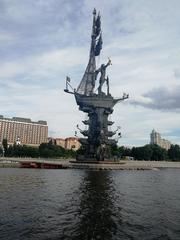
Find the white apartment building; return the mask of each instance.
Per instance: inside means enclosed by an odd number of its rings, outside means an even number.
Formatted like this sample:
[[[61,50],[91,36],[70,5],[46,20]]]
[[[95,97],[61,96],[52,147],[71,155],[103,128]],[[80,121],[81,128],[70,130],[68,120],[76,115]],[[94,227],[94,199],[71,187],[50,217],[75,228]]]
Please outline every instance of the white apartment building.
[[[41,121],[35,122],[31,121],[31,119],[15,117],[11,118],[4,118],[1,114],[0,117],[0,144],[2,144],[3,139],[7,139],[8,145],[12,145],[18,141],[19,143],[27,145],[38,146],[42,143],[47,142],[48,138],[48,129],[47,122],[45,121]]]
[[[171,142],[165,139],[162,139],[160,133],[157,132],[153,129],[150,135],[150,144],[156,144],[163,148],[165,148],[167,151],[171,146]]]

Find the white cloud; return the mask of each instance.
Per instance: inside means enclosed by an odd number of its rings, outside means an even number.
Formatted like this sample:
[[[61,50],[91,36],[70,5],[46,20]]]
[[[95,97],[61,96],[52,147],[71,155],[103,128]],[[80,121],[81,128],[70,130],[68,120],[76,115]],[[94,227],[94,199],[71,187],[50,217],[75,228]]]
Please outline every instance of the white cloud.
[[[121,125],[123,138],[119,142],[126,145],[141,145],[149,142],[149,133],[154,128],[170,137],[172,141],[180,143],[180,136],[178,131],[180,118],[177,112],[160,111],[138,106],[133,106],[129,103],[134,101],[139,102],[144,106],[151,105],[155,98],[143,94],[151,92],[157,93],[154,89],[170,89],[174,86],[179,86],[180,52],[179,40],[180,36],[179,27],[180,18],[179,13],[180,2],[176,0],[168,1],[161,0],[157,1],[129,0],[103,0],[99,2],[94,0],[74,1],[60,1],[56,0],[46,1],[37,1],[33,0],[29,2],[6,0],[2,6],[0,17],[2,28],[2,35],[0,32],[0,49],[1,53],[0,60],[0,87],[1,115],[29,117],[35,120],[41,119],[48,120],[49,130],[56,136],[69,136],[74,134],[76,123],[80,123],[84,115],[78,110],[73,96],[63,93],[66,74],[71,77],[73,86],[77,87],[85,70],[88,59],[92,17],[91,13],[95,5],[101,11],[103,30],[103,51],[99,63],[106,62],[107,57],[111,57],[113,65],[107,69],[110,80],[110,89],[113,96],[119,97],[125,92],[130,93],[130,99],[116,106],[112,117],[117,125]],[[173,99],[173,93],[169,95]],[[172,135],[173,130],[177,133]]]
[[[6,62],[1,64],[0,75],[0,82],[5,83],[4,79],[11,80],[11,82],[18,81],[18,78],[22,78],[29,77],[34,77],[31,80],[38,78],[40,79],[44,77],[49,78],[50,81],[46,83],[50,85],[52,84],[50,77],[56,75],[56,79],[62,80],[58,78],[64,77],[64,73],[68,73],[69,69],[74,69],[84,64],[83,63],[86,59],[85,52],[83,48],[67,48],[65,49],[57,49],[52,51],[48,51],[43,53],[39,55],[35,55],[30,57],[24,57],[24,59],[18,59],[11,62]]]

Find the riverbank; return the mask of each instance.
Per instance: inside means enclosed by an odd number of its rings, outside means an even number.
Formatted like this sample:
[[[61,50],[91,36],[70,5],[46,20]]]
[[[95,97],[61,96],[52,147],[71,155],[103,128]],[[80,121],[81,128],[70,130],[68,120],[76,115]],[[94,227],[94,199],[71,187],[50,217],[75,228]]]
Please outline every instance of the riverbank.
[[[18,162],[9,162],[7,161],[8,162],[4,161],[1,162],[0,160],[0,168],[20,168],[21,164]]]
[[[88,163],[81,162],[77,162],[73,159],[63,160],[65,159],[44,159],[22,158],[1,158],[0,161],[0,167],[16,167],[18,168],[23,166],[23,163],[25,163],[24,166],[28,163],[36,163],[39,167],[37,168],[46,168],[42,166],[49,165],[54,166],[52,165],[60,166],[56,168],[71,169],[83,169],[102,170],[150,170],[154,169],[173,168],[180,168],[180,162],[160,161],[135,161],[121,160],[117,162],[110,161],[106,162]]]

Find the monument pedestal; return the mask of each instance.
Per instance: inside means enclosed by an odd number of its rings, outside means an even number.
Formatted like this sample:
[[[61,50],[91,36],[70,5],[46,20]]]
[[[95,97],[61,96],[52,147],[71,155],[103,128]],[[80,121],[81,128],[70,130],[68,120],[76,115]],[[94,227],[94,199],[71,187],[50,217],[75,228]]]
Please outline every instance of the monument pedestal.
[[[108,138],[111,137],[117,132],[109,131],[108,126],[112,126],[113,122],[108,120],[109,115],[113,113],[113,106],[121,99],[115,100],[110,94],[106,95],[105,93],[97,94],[93,94],[89,96],[80,95],[75,93],[76,102],[79,106],[79,110],[80,110],[88,114],[89,119],[82,122],[88,126],[88,130],[80,131],[86,138],[81,138],[80,141],[82,145],[83,155],[78,155],[76,160],[85,161],[103,161],[111,159],[111,147],[116,144],[116,141]]]

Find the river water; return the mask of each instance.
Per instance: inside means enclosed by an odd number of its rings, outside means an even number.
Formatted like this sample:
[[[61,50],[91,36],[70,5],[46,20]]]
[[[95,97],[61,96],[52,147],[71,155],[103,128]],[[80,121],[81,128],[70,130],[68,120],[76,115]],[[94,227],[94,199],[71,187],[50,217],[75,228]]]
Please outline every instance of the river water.
[[[129,239],[160,239],[165,240],[167,239],[180,240],[180,169],[168,169],[156,171],[105,171],[69,170],[59,170],[0,168],[0,239],[3,240],[31,240],[46,239],[59,240],[63,239],[80,240],[103,240],[120,239],[124,240]]]

